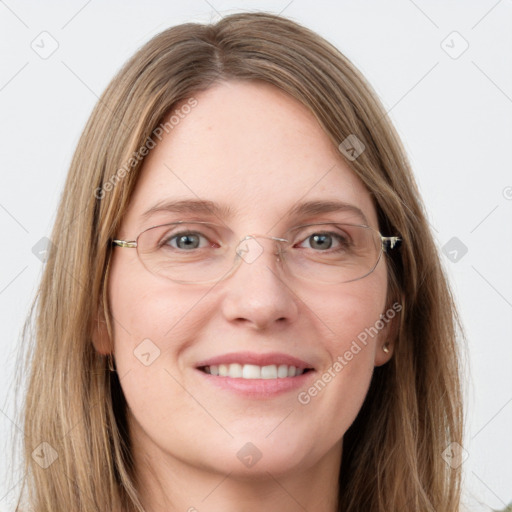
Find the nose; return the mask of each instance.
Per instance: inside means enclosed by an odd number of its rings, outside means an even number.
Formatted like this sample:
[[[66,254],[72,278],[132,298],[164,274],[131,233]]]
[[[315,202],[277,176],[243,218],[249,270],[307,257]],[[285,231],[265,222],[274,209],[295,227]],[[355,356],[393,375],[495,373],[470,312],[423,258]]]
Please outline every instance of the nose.
[[[238,264],[234,271],[223,284],[224,293],[221,309],[224,316],[229,322],[243,323],[257,330],[267,329],[278,323],[284,325],[294,322],[298,316],[297,298],[290,288],[289,280],[285,279],[282,271],[283,259],[276,254],[280,242],[261,236],[251,236],[244,239],[237,247],[239,258]]]

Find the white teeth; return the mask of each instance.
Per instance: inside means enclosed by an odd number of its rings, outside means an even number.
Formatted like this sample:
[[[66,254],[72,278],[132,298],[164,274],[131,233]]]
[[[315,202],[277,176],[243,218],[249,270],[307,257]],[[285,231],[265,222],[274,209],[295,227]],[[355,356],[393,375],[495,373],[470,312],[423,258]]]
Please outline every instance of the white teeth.
[[[304,374],[304,369],[296,367],[292,365],[273,365],[261,366],[250,364],[243,365],[238,363],[227,364],[213,365],[205,367],[205,372],[215,376],[249,379],[272,379],[298,376]]]
[[[266,379],[276,379],[277,377],[277,369],[276,365],[270,365],[268,366],[263,366],[261,369],[261,378]]]
[[[243,379],[260,379],[261,377],[261,367],[254,365],[253,365],[248,364],[243,366],[242,375]]]
[[[234,364],[229,365],[229,371],[228,375],[233,378],[241,378],[243,375],[243,368],[241,364],[234,363]]]
[[[286,365],[279,365],[278,369],[277,370],[277,377],[279,378],[283,378],[288,376],[288,366]]]

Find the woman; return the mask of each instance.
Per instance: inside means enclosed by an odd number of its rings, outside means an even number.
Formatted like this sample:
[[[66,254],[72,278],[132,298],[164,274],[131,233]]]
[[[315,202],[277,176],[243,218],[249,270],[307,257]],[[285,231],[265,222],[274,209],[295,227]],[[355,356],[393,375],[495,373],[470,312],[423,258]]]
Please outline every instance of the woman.
[[[319,36],[289,20],[269,14],[242,13],[226,17],[214,25],[184,24],[153,37],[118,73],[97,104],[76,150],[60,205],[36,309],[36,330],[25,414],[25,447],[28,504],[36,511],[74,510],[131,511],[207,510],[424,511],[458,511],[460,496],[460,466],[449,459],[462,443],[462,418],[455,308],[403,148],[374,92],[346,57]]]

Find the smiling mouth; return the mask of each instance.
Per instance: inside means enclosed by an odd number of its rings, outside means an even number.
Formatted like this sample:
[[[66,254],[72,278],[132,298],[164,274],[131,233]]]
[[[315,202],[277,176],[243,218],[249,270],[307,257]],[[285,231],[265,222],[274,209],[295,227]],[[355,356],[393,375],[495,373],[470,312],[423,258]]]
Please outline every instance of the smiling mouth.
[[[209,375],[223,377],[246,379],[267,379],[290,378],[297,377],[314,369],[312,368],[302,368],[291,365],[281,364],[283,365],[272,365],[260,366],[252,364],[245,364],[234,363],[230,364],[223,364],[198,367],[198,369]]]

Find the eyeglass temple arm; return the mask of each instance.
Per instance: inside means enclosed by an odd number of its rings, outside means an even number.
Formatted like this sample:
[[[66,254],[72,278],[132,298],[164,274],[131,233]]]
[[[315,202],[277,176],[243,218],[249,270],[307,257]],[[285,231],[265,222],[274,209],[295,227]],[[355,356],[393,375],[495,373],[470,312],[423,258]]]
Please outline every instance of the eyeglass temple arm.
[[[112,244],[117,246],[131,248],[136,248],[137,246],[137,242],[135,241],[126,241],[114,239],[113,241],[112,239]]]
[[[383,237],[385,236],[381,237],[381,238],[384,250],[399,248],[401,244],[402,240],[399,236]]]

